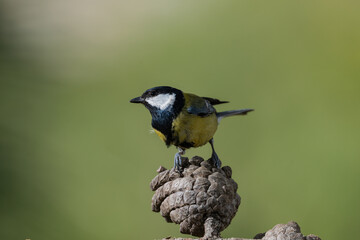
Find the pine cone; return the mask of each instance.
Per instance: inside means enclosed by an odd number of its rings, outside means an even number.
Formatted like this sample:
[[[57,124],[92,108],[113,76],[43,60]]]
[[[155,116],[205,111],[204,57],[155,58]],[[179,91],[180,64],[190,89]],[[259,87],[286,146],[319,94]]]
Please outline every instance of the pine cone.
[[[169,222],[173,222],[180,225],[180,233],[189,234],[207,239],[220,237],[220,232],[224,230],[230,223],[236,213],[241,201],[240,196],[236,193],[238,185],[231,177],[232,171],[230,167],[226,166],[219,169],[214,167],[211,159],[204,161],[201,157],[195,156],[190,161],[186,158],[182,158],[182,166],[184,170],[182,175],[173,170],[166,170],[163,166],[158,169],[158,174],[152,181],[150,186],[153,191],[156,191],[152,199],[152,210],[155,212],[160,212],[163,217]]]

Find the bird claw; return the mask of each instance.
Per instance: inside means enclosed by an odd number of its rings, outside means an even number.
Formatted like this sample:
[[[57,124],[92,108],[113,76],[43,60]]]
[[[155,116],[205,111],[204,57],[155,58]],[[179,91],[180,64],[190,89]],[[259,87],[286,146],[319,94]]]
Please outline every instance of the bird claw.
[[[212,157],[211,157],[215,166],[219,169],[220,169],[222,164],[217,154],[215,153],[217,152],[213,152],[212,155]]]
[[[180,152],[179,152],[175,154],[174,161],[174,169],[180,173],[182,173],[183,170],[182,165],[182,161]]]
[[[215,151],[214,146],[214,141],[212,138],[209,142],[212,148],[212,156],[211,158],[215,166],[219,169],[221,166],[221,162],[218,156]]]

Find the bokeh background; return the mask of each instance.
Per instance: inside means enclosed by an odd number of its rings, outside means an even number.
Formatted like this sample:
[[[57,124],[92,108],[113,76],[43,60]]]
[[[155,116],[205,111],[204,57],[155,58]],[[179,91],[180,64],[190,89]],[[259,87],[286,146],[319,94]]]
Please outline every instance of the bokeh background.
[[[352,239],[360,223],[360,28],[359,1],[287,1],[283,0],[267,1],[164,1],[106,1],[1,0],[0,8],[0,239],[9,240],[30,238],[35,240],[58,239],[158,239],[169,236],[181,236],[178,225],[168,223],[157,213],[151,212],[150,203],[152,195],[149,184],[159,166],[172,167],[175,148],[167,148],[155,134],[150,134],[150,115],[142,106],[130,104],[129,100],[149,88],[160,85],[168,85],[203,96],[216,97],[231,103],[217,107],[219,111],[242,108],[256,108],[249,116],[223,120],[215,136],[216,149],[224,164],[232,166],[234,179],[238,182],[242,203],[231,225],[223,233],[224,237],[252,237],[271,228],[276,224],[296,220],[305,234],[314,233],[325,239]],[[211,155],[210,146],[187,151],[187,156],[200,155],[206,158]]]

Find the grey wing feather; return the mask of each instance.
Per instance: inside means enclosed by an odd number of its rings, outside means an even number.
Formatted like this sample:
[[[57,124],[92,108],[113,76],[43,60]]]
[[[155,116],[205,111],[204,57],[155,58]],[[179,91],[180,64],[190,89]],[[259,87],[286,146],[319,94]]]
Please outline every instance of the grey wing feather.
[[[212,105],[211,106],[210,102],[204,99],[204,101],[200,103],[199,102],[196,104],[190,106],[187,110],[188,113],[204,117],[205,116],[207,116],[215,112],[217,112],[216,111]]]

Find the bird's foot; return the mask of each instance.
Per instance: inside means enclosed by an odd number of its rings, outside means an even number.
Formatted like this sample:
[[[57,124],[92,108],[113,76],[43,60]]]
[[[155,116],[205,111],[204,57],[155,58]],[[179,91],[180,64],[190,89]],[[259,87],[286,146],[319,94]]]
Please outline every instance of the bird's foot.
[[[211,157],[214,164],[217,168],[221,168],[222,163],[221,162],[217,154],[215,153],[217,152],[213,152],[212,155],[212,157]]]
[[[182,161],[181,155],[183,155],[179,152],[175,154],[174,161],[174,167],[175,171],[180,172],[178,173],[182,173],[183,172]]]

